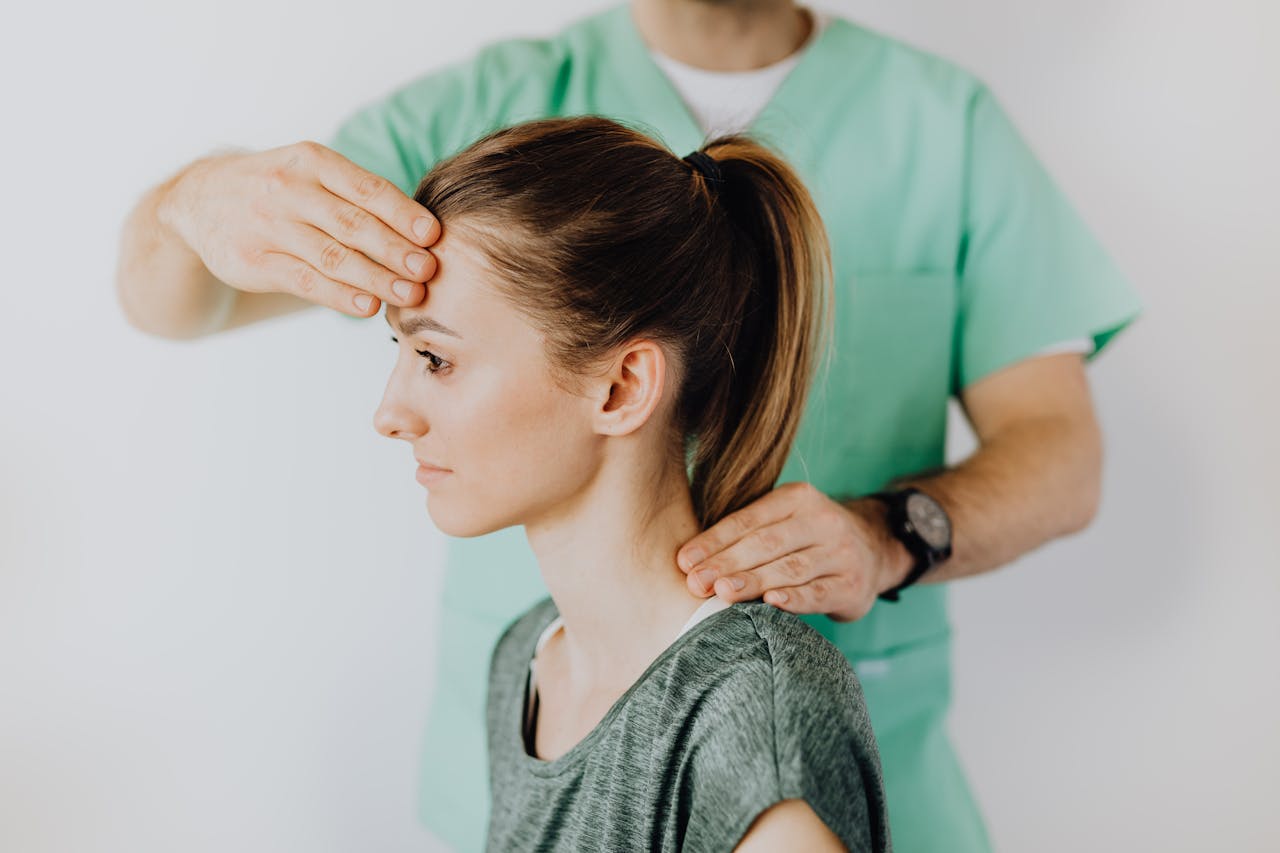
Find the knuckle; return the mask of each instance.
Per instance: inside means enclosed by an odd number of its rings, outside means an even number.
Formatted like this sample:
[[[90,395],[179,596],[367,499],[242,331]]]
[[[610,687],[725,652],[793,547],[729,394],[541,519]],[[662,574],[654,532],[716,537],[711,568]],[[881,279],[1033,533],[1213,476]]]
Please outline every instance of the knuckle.
[[[264,179],[264,184],[268,192],[276,192],[282,189],[288,184],[291,161],[286,162],[268,167]]]
[[[799,497],[806,498],[811,496],[818,491],[809,481],[796,481],[791,483],[787,484],[790,491]]]
[[[262,265],[264,261],[264,251],[260,246],[245,244],[241,244],[234,247],[229,254],[239,264],[247,268],[258,267]]]
[[[335,240],[329,240],[321,250],[320,257],[322,269],[329,273],[335,273],[350,255],[350,251],[346,246]]]
[[[743,537],[756,527],[754,514],[746,510],[741,510],[728,518],[732,519],[732,524],[739,538]]]
[[[295,164],[311,158],[315,158],[319,156],[324,146],[313,140],[308,139],[299,141],[291,146],[290,159],[290,163]]]
[[[352,205],[343,205],[335,214],[334,218],[343,236],[353,236],[362,228],[369,219],[369,215],[359,207]]]
[[[756,544],[760,549],[768,552],[772,552],[778,549],[781,545],[780,537],[776,530],[768,529],[761,529],[752,534]]]
[[[813,600],[825,600],[829,592],[829,587],[827,581],[820,579],[816,579],[809,584],[809,591]]]
[[[282,147],[279,151],[280,156],[271,158],[275,161],[267,167],[264,177],[264,182],[269,190],[277,190],[285,186],[289,181],[294,171],[302,164],[310,161],[319,145],[311,141],[302,141]]]
[[[392,289],[394,284],[400,277],[393,274],[386,274],[384,269],[375,265],[375,270],[366,276],[363,289],[368,292],[380,295],[384,302],[390,301],[401,302],[400,298]]]
[[[365,174],[356,183],[354,191],[358,198],[366,201],[372,199],[385,192],[387,182],[383,179],[376,175],[370,174]]]
[[[296,291],[300,295],[309,295],[314,291],[317,285],[317,280],[316,275],[312,268],[305,264],[300,264],[295,267],[293,275],[293,281]]]
[[[804,558],[798,554],[792,553],[783,558],[782,565],[783,573],[790,579],[794,581],[799,581],[803,576],[806,567]]]

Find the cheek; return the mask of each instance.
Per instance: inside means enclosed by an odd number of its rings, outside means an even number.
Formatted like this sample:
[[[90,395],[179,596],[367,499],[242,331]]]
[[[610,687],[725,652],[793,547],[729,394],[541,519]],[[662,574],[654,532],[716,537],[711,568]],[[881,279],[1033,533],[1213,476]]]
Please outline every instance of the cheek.
[[[469,458],[481,461],[490,474],[496,469],[515,475],[543,474],[573,466],[573,460],[580,456],[591,434],[585,421],[583,400],[569,396],[546,381],[506,383],[501,392],[493,395],[478,412],[467,440],[470,447]]]
[[[523,522],[530,515],[579,491],[598,465],[600,438],[589,429],[586,401],[565,393],[544,377],[523,375],[510,370],[480,376],[468,375],[465,391],[460,386],[457,395],[440,395],[431,422],[448,465],[455,471],[446,490],[443,483],[437,494],[440,513],[451,516],[454,528],[488,531]]]

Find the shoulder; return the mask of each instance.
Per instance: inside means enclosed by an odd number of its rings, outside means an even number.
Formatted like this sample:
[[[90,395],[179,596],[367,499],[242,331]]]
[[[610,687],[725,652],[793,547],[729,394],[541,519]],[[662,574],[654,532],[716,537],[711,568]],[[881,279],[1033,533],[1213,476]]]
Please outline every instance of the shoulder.
[[[843,653],[820,633],[796,615],[759,600],[734,604],[742,624],[741,631],[749,630],[761,654],[767,659],[770,681],[775,691],[801,689],[842,693],[852,690],[861,702],[861,688],[849,662]]]
[[[409,195],[421,177],[438,161],[457,152],[485,134],[505,125],[554,113],[564,88],[555,84],[572,62],[572,43],[568,32],[544,38],[508,38],[484,45],[466,57],[432,68],[357,104],[327,139],[328,146],[365,168],[390,179]]]
[[[691,815],[690,833],[696,838],[741,839],[759,815],[784,800],[799,800],[852,850],[882,850],[887,834],[887,816],[879,754],[861,688],[847,659],[834,645],[799,617],[761,601],[737,603],[691,640],[689,654],[703,661],[701,669],[678,674],[676,689],[698,691],[678,704],[694,709],[689,720]],[[805,815],[790,805],[766,824],[803,822]]]
[[[700,744],[709,763],[773,761],[777,753],[814,757],[838,739],[842,748],[874,748],[872,729],[858,677],[841,651],[798,616],[759,600],[732,605],[681,649],[682,671],[676,672],[671,691],[682,696],[678,705],[698,707],[698,715],[690,723],[694,743]],[[727,716],[735,725],[722,725]]]
[[[833,728],[852,738],[871,741],[873,737],[861,685],[844,653],[798,616],[759,600],[735,603],[719,624],[696,639],[703,648],[696,651],[716,672],[713,701],[733,703],[741,715],[751,715],[762,729],[767,725],[775,742],[782,743],[798,738],[812,739]]]
[[[462,123],[468,130],[455,136],[441,135],[438,140],[446,149],[442,154],[447,154],[471,141],[469,137],[491,126],[515,120],[513,112],[546,104],[551,88],[549,83],[569,59],[564,41],[556,38],[508,38],[484,45],[467,57],[417,75],[394,89],[371,108],[394,108],[417,113],[425,126],[431,127],[433,122],[441,127]]]
[[[852,57],[849,61],[874,70],[878,84],[892,89],[895,96],[906,94],[949,102],[965,101],[983,84],[974,72],[955,61],[859,22],[837,16],[827,25],[833,29],[831,35],[843,42],[842,55]]]

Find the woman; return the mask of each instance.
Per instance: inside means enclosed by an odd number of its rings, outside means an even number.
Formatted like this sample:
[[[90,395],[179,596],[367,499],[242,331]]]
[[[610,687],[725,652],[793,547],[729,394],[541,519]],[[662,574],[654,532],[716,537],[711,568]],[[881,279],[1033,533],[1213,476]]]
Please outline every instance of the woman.
[[[425,301],[413,309],[387,308],[400,354],[374,421],[381,434],[411,442],[432,519],[446,535],[471,537],[522,524],[551,595],[513,621],[493,651],[487,711],[491,801],[489,850],[775,850],[782,832],[788,849],[882,851],[890,848],[879,759],[859,685],[844,655],[797,617],[758,600],[731,605],[692,598],[674,556],[680,543],[773,488],[796,432],[826,326],[831,271],[825,232],[810,197],[792,170],[772,152],[743,136],[721,137],[683,160],[643,134],[604,118],[538,120],[495,132],[432,168],[414,196],[440,219],[444,232],[432,251],[440,262]]]

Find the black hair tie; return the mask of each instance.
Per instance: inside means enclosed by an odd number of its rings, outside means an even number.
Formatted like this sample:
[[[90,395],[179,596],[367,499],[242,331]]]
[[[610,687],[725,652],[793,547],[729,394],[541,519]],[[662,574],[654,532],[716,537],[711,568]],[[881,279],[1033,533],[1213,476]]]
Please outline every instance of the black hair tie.
[[[701,151],[695,151],[681,158],[693,167],[694,171],[701,173],[707,181],[719,184],[724,182],[722,171],[716,159]]]

